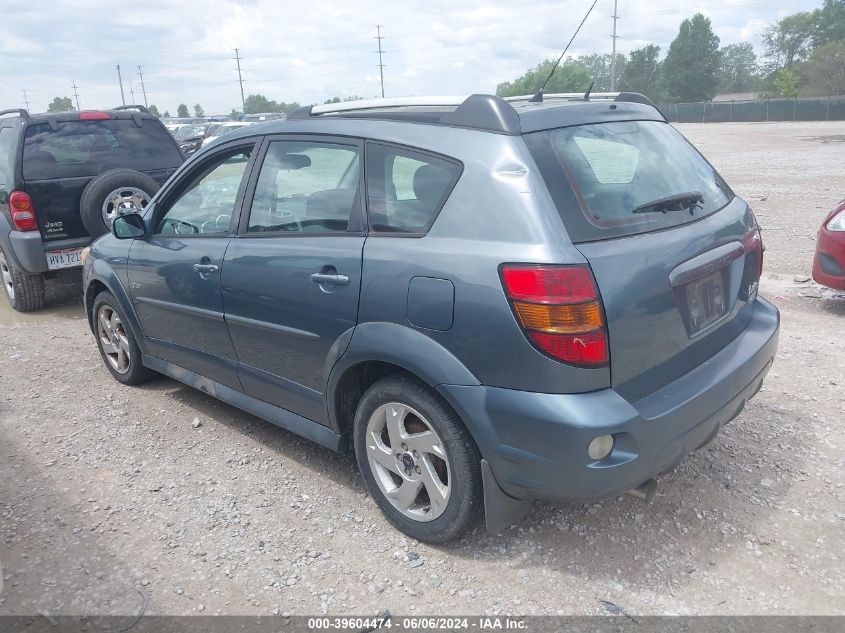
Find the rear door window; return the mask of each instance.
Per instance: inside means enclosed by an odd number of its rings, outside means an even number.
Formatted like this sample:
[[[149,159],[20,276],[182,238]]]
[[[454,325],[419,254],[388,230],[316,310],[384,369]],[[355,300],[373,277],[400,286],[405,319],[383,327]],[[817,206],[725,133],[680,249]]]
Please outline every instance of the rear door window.
[[[576,242],[592,241],[663,229],[687,223],[722,209],[735,195],[712,166],[669,124],[653,121],[630,121],[584,125],[543,131],[525,135],[525,140],[554,199],[571,239]]]
[[[462,170],[460,164],[447,159],[408,149],[373,143],[367,143],[367,171],[368,209],[370,225],[373,231],[394,233],[423,234],[428,231],[457,181]]]
[[[166,129],[154,121],[141,118],[142,124],[139,128],[132,119],[111,119],[109,120],[73,121],[58,123],[58,130],[53,130],[48,123],[33,124],[27,128],[24,144],[23,173],[25,180],[36,180],[94,176],[111,169],[126,168],[142,171],[176,168],[183,162],[182,156]]]
[[[251,233],[274,232],[292,235],[346,232],[355,214],[359,216],[356,224],[360,226],[359,165],[359,146],[316,141],[271,141],[261,168],[252,204],[247,231]]]

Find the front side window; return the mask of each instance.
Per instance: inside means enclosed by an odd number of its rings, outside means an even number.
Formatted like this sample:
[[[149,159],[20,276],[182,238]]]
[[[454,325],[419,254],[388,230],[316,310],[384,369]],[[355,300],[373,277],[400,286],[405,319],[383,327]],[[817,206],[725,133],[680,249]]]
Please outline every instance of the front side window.
[[[557,205],[571,238],[576,242],[625,236],[684,224],[719,210],[733,198],[732,191],[710,164],[670,125],[655,121],[622,121],[568,127],[527,134],[524,138]]]
[[[454,162],[406,149],[372,143],[367,148],[368,208],[370,225],[375,232],[418,234],[427,232],[451,191],[461,172],[461,167]]]
[[[229,151],[198,167],[198,172],[181,191],[158,222],[156,233],[164,235],[219,235],[228,233],[241,182],[252,151],[251,147]]]
[[[359,148],[354,145],[306,141],[274,141],[269,146],[259,174],[249,219],[248,232],[278,232],[295,234],[337,232],[347,232],[352,215],[359,212]]]

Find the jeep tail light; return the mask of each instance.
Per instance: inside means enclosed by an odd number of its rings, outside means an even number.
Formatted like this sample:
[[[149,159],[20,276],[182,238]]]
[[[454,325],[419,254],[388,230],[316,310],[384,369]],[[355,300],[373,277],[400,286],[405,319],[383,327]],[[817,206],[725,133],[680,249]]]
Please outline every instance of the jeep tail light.
[[[9,197],[9,204],[12,221],[16,229],[20,231],[31,231],[38,230],[38,226],[33,203],[31,197],[27,193],[19,191],[13,191]]]
[[[111,119],[111,115],[107,112],[97,111],[84,111],[79,113],[79,120],[104,120]]]
[[[503,285],[520,325],[528,338],[544,353],[558,360],[571,364],[586,367],[605,367],[609,361],[608,340],[600,297],[590,270],[585,266],[569,266],[508,264],[501,267]]]

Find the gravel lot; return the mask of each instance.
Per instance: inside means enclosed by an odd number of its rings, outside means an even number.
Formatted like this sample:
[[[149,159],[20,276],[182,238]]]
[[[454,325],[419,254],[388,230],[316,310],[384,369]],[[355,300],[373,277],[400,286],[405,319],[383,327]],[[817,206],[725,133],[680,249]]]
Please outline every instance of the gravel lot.
[[[0,307],[0,522],[2,526],[0,614],[137,614],[146,603],[146,614],[373,614],[383,609],[402,614],[460,613],[601,614],[618,607],[637,614],[845,614],[845,439],[845,301],[800,280],[810,272],[816,230],[825,212],[845,194],[845,125],[839,123],[685,125],[680,127],[758,212],[767,246],[763,291],[783,312],[779,359],[760,394],[716,440],[661,480],[656,502],[650,507],[628,496],[589,506],[537,503],[527,520],[497,535],[475,534],[449,547],[429,547],[406,539],[387,524],[365,493],[351,457],[337,455],[164,377],[140,388],[120,387],[104,368],[76,297],[36,315],[16,315]]]

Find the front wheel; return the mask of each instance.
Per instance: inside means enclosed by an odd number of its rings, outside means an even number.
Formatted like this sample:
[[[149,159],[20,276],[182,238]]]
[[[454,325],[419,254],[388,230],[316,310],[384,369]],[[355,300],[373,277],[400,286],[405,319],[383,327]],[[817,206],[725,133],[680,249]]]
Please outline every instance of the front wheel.
[[[131,329],[116,300],[110,293],[103,291],[95,299],[93,308],[94,330],[101,355],[107,368],[115,379],[124,384],[131,385],[139,384],[153,376],[154,372],[142,365],[141,353]]]
[[[429,543],[441,543],[457,539],[474,525],[482,515],[482,490],[479,452],[472,438],[460,420],[437,393],[408,376],[399,374],[381,380],[370,387],[363,396],[357,408],[353,429],[356,459],[367,489],[389,521],[410,537]]]

